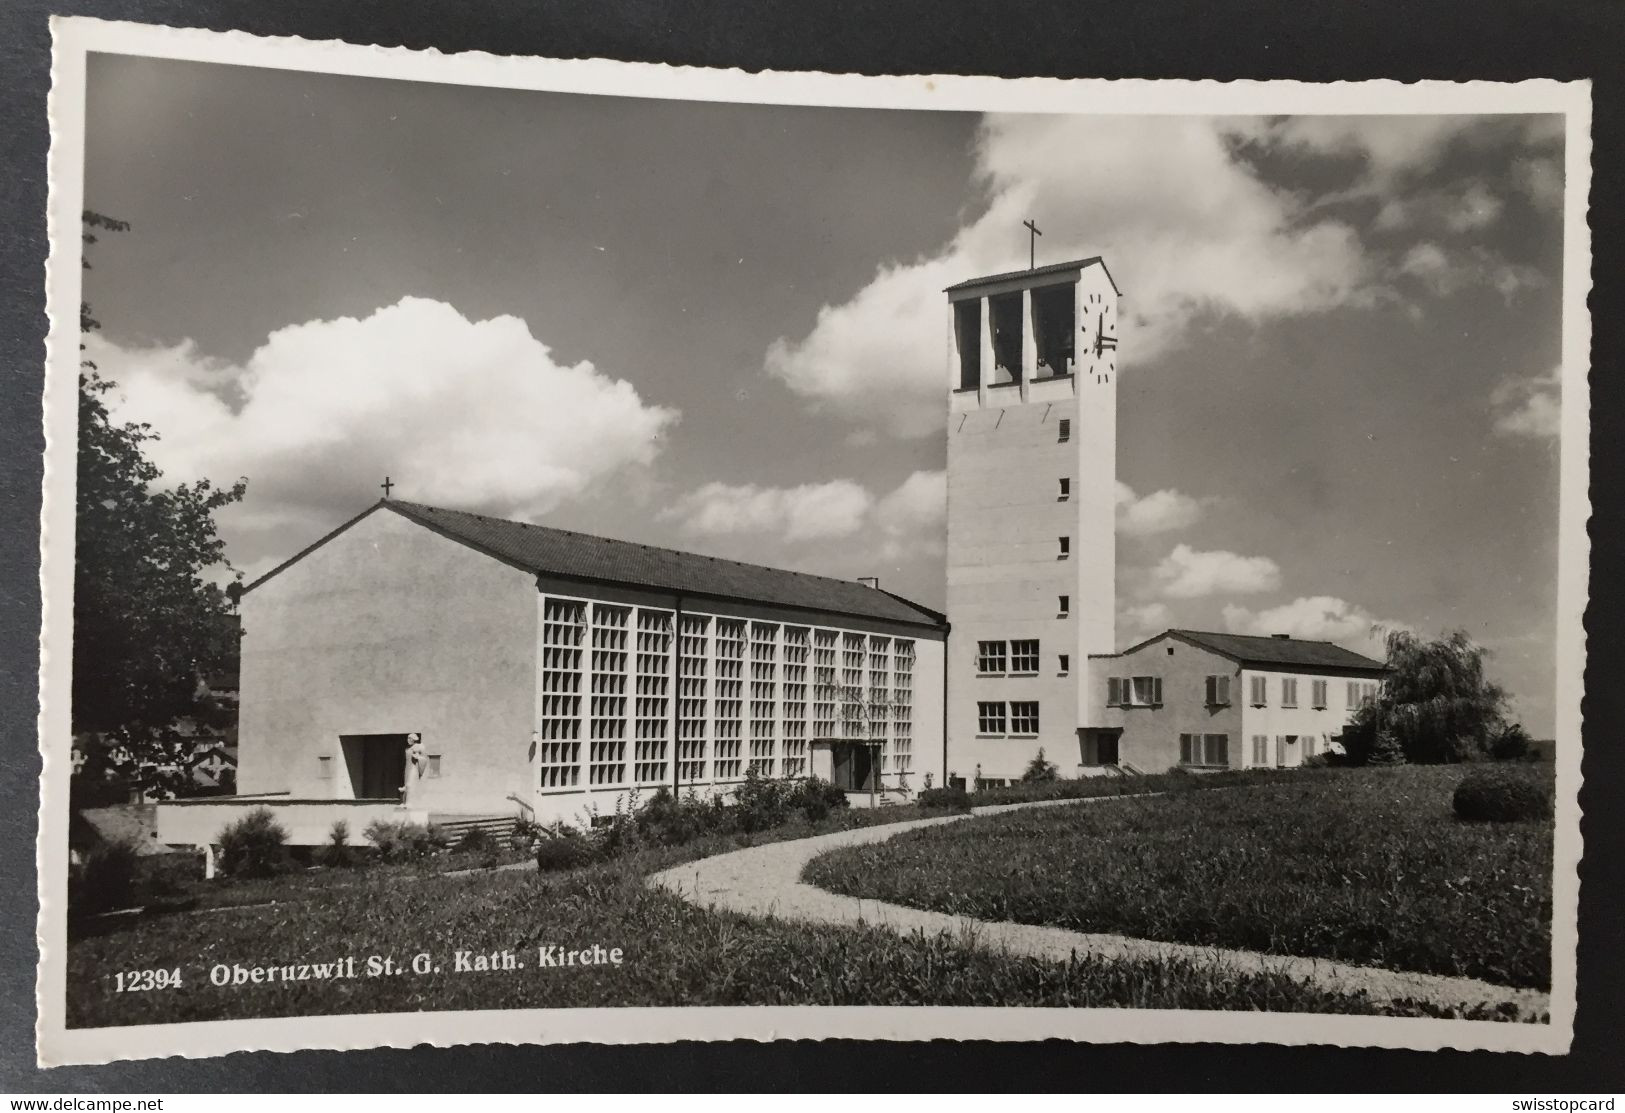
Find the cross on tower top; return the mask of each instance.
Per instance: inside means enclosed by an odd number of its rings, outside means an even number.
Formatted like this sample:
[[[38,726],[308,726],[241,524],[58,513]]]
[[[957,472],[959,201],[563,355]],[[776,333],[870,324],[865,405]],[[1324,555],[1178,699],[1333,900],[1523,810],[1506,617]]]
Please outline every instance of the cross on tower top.
[[[1036,261],[1036,238],[1043,234],[1036,226],[1035,222],[1030,219],[1023,222],[1024,227],[1028,229],[1030,233],[1030,264],[1029,269],[1035,269]]]
[[[395,485],[387,474],[385,480],[380,486],[384,493],[384,499],[388,499],[393,486]]]

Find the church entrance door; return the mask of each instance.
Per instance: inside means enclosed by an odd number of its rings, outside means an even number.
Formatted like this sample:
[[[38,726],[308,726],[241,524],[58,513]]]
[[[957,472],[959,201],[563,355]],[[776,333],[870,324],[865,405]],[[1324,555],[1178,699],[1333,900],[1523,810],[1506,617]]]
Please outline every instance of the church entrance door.
[[[832,748],[834,784],[844,791],[858,793],[873,791],[876,787],[873,781],[873,755],[871,747],[862,741],[837,742]]]
[[[398,734],[343,736],[341,740],[353,795],[359,799],[399,800],[406,777],[408,735]]]

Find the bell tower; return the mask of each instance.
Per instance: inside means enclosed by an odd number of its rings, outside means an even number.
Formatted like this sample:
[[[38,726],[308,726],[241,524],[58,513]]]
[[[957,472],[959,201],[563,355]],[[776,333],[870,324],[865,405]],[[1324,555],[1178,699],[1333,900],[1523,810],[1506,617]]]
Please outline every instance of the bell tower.
[[[1064,775],[1075,775],[1081,759],[1079,731],[1097,717],[1088,684],[1088,656],[1115,652],[1116,409],[1118,366],[1117,289],[1102,259],[1096,257],[969,280],[948,288],[949,413],[947,467],[948,757],[949,777],[998,781],[1018,778],[1041,747]]]

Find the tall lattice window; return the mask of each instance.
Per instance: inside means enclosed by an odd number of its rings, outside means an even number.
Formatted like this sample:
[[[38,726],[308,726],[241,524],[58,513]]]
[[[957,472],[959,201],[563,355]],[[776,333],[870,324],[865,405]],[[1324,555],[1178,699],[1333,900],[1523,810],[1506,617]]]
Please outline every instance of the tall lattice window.
[[[866,640],[864,634],[847,632],[843,637],[842,664],[838,712],[842,722],[842,732],[848,737],[859,738],[864,726],[862,711],[864,666],[866,659]]]
[[[895,770],[900,774],[911,772],[912,758],[912,741],[913,677],[915,657],[915,642],[899,638],[894,644],[893,663],[893,742],[892,747]]]
[[[709,617],[683,615],[679,630],[678,731],[677,755],[679,780],[683,782],[704,781],[707,775],[706,758],[708,706]]]
[[[834,631],[820,629],[813,633],[813,733],[816,738],[831,738],[836,734],[837,636]]]
[[[713,776],[716,781],[740,780],[743,774],[742,747],[742,730],[743,673],[745,649],[745,623],[733,620],[718,619],[716,625],[716,668],[714,709],[715,723]]]
[[[672,627],[672,617],[669,613],[639,609],[637,619],[636,642],[634,776],[638,784],[662,784],[668,779],[667,768]]]
[[[626,783],[626,746],[627,728],[626,699],[629,608],[595,604],[592,608],[589,741],[589,785],[620,785]]]
[[[783,653],[783,739],[782,774],[787,777],[802,777],[808,773],[807,740],[807,676],[809,653],[809,631],[803,627],[785,627]]]
[[[868,735],[871,739],[880,741],[878,760],[878,773],[888,772],[890,748],[887,743],[890,715],[891,639],[872,635],[869,639],[868,675],[870,684],[867,694]]]
[[[542,641],[542,692],[538,731],[537,761],[540,789],[575,787],[580,783],[580,756],[582,647],[586,628],[584,603],[549,598],[544,603]]]
[[[751,724],[749,769],[761,776],[773,776],[776,753],[776,699],[778,626],[766,623],[752,623],[751,630]]]

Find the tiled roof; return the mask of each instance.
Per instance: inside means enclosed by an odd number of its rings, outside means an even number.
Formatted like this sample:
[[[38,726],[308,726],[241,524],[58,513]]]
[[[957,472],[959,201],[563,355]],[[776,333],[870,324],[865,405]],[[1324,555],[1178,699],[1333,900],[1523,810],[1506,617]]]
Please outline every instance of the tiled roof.
[[[1176,629],[1165,632],[1243,664],[1349,670],[1383,671],[1386,667],[1383,663],[1329,642],[1270,636],[1245,635]]]
[[[1096,264],[1105,265],[1101,256],[1095,256],[1087,258],[1052,264],[1034,268],[1013,271],[970,279],[946,288],[944,292],[954,292],[979,286],[1021,278],[1043,276],[1067,271],[1080,270]],[[1110,281],[1110,271],[1106,274]],[[1112,288],[1116,289],[1114,279]]]
[[[394,499],[376,504],[373,509],[386,508],[439,533],[534,574],[550,574],[623,585],[775,605],[924,626],[942,626],[943,616],[890,593],[855,582],[766,567]]]

